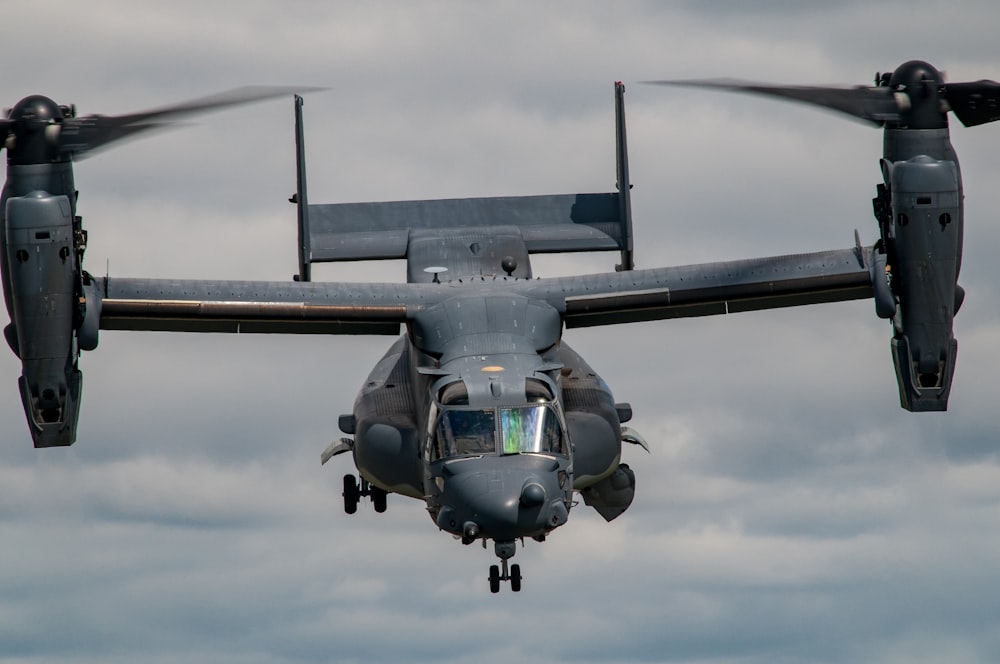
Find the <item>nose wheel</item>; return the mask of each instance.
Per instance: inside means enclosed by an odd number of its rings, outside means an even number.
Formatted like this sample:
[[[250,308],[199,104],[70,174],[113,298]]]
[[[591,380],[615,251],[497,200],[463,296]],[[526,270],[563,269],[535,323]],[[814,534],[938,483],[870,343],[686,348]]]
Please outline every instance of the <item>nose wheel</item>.
[[[494,564],[490,568],[489,577],[490,589],[492,593],[498,593],[500,589],[500,585],[502,581],[509,581],[512,592],[519,592],[521,589],[522,578],[519,564],[508,565],[507,559],[501,561],[502,567]]]
[[[387,491],[371,484],[363,478],[359,479],[353,475],[345,474],[343,481],[344,489],[342,494],[344,501],[344,509],[347,514],[355,514],[362,497],[369,497],[376,512],[383,513],[387,510]]]
[[[516,550],[515,542],[495,542],[495,549],[497,556],[501,558],[501,565],[491,565],[489,572],[489,581],[491,593],[499,593],[501,581],[509,581],[512,592],[521,592],[522,578],[519,564],[509,565],[509,558],[513,556]]]

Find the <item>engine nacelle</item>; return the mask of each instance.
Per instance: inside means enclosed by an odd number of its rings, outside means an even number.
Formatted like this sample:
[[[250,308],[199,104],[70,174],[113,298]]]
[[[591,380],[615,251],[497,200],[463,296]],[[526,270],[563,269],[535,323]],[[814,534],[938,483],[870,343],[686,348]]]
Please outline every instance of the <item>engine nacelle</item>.
[[[958,169],[955,162],[918,156],[906,161],[897,162],[888,169],[887,177],[892,199],[892,222],[889,226],[891,236],[887,240],[892,288],[899,302],[894,318],[894,337],[891,343],[902,407],[911,411],[946,411],[958,346],[953,334],[953,318],[961,299],[962,292],[957,283],[962,247],[962,203]]]
[[[8,198],[6,209],[6,245],[3,257],[6,264],[13,331],[6,331],[7,340],[22,361],[22,375],[19,381],[20,392],[35,447],[67,446],[74,442],[83,377],[77,367],[78,348],[75,327],[84,312],[78,285],[81,279],[74,242],[73,214],[69,199],[63,195],[53,196],[41,190],[24,196]],[[96,296],[91,317],[99,314],[99,301]],[[97,345],[95,334],[88,345]]]

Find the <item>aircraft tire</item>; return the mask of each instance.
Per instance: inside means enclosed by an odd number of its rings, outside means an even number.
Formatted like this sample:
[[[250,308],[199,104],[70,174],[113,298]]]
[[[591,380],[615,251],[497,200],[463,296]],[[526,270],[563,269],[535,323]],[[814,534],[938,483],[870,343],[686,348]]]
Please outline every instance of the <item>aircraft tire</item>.
[[[500,588],[500,571],[498,565],[492,565],[490,568],[489,575],[490,591],[495,594],[499,592]]]
[[[510,570],[510,578],[511,590],[514,592],[520,592],[522,579],[519,564],[512,564]]]
[[[384,513],[387,508],[387,491],[373,486],[371,489],[371,498],[375,512],[380,513]]]
[[[352,475],[348,474],[344,476],[343,483],[344,488],[343,492],[344,504],[344,509],[347,514],[353,514],[357,511],[360,495],[360,490],[356,478]]]

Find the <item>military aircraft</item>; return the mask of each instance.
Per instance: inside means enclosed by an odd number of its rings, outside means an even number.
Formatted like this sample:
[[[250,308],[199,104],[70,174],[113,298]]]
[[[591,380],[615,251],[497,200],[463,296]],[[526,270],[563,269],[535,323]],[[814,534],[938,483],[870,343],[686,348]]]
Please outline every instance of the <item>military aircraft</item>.
[[[364,382],[351,411],[338,418],[342,436],[321,453],[321,462],[349,452],[359,473],[344,476],[344,509],[352,514],[365,497],[382,513],[389,492],[424,501],[434,525],[467,544],[492,541],[500,563],[490,566],[489,585],[494,594],[506,580],[513,591],[521,590],[521,568],[507,564],[526,537],[541,541],[567,521],[577,494],[608,521],[622,514],[634,500],[635,474],[622,460],[622,442],[647,446],[641,436],[626,426],[633,412],[564,340],[564,329],[873,298],[877,315],[891,321],[891,349],[902,408],[913,412],[946,410],[958,351],[951,324],[964,296],[957,283],[962,249],[963,196],[958,163],[949,139],[948,110],[969,126],[1000,119],[1000,84],[989,82],[950,84],[928,63],[911,61],[876,79],[874,87],[832,88],[773,86],[723,80],[666,82],[762,93],[833,108],[884,128],[884,154],[873,206],[880,238],[866,247],[855,230],[854,246],[815,253],[635,270],[623,84],[615,83],[616,192],[366,203],[313,204],[308,202],[302,96],[293,95],[297,162],[298,273],[288,282],[94,277],[82,268],[88,237],[78,213],[71,163],[77,158],[185,115],[292,93],[288,88],[251,88],[132,115],[77,117],[75,110],[39,95],[22,99],[0,123],[9,159],[0,215],[3,292],[10,320],[3,335],[23,365],[18,387],[35,447],[67,446],[75,442],[82,387],[79,354],[97,348],[100,329],[236,333],[380,334],[398,337]],[[312,281],[313,262],[406,259],[407,283],[341,283]],[[531,269],[531,254],[617,250],[621,259],[614,272],[566,277],[537,277]]]

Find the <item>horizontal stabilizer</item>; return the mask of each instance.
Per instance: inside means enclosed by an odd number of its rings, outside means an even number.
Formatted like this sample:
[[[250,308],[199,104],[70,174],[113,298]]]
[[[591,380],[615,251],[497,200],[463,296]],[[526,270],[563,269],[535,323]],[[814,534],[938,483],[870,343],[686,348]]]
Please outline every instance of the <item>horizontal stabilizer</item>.
[[[623,247],[624,227],[618,193],[605,193],[381,202],[308,205],[311,261],[316,262],[406,258],[411,230],[484,229],[500,227],[518,228],[529,253],[542,253],[619,250]]]

